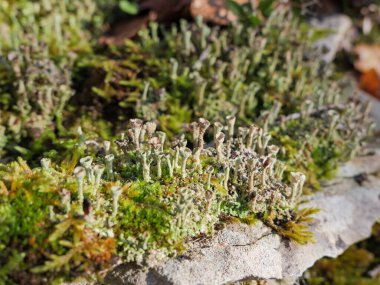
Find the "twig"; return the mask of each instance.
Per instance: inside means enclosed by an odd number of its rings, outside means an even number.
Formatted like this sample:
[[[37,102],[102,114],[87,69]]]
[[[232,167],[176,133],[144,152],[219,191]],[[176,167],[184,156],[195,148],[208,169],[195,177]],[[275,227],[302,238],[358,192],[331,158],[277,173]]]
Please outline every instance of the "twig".
[[[208,57],[209,51],[209,45],[201,54],[199,58],[195,64],[193,65],[193,69],[198,70],[200,69],[204,60]]]
[[[346,104],[332,104],[334,105],[329,105],[318,108],[308,113],[308,116],[317,116],[320,114],[330,110],[343,110],[347,108],[349,106]],[[281,122],[299,119],[303,115],[302,112],[297,112],[299,113],[294,113],[284,117],[284,116],[281,117],[276,120],[278,121],[283,121]]]

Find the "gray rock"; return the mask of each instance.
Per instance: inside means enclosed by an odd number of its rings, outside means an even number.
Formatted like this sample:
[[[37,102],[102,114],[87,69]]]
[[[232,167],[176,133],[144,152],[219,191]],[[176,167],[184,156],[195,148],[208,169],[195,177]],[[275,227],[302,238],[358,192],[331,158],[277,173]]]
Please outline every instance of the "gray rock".
[[[342,49],[350,49],[353,36],[352,21],[348,16],[340,14],[334,14],[334,15],[319,17],[321,18],[314,18],[310,19],[310,24],[314,27],[319,29],[326,30],[330,32],[328,36],[321,39],[316,42],[315,46],[322,49],[327,51],[322,57],[323,61],[329,62],[333,61],[338,51]]]
[[[183,256],[170,260],[155,267],[145,270],[128,265],[120,265],[107,275],[106,283],[111,285],[132,284],[222,284],[244,280],[261,279],[283,280],[282,284],[291,284],[319,259],[325,256],[336,257],[351,245],[370,236],[372,226],[380,217],[380,178],[370,174],[361,186],[349,175],[356,175],[362,172],[373,173],[378,171],[380,155],[371,157],[364,157],[356,159],[343,167],[337,180],[324,190],[310,197],[303,207],[317,207],[321,210],[316,215],[310,226],[315,238],[315,242],[302,246],[283,239],[266,226],[260,222],[250,226],[243,224],[231,224],[216,234],[213,238],[194,242]]]
[[[360,160],[351,161],[344,164],[339,168],[335,181],[339,178],[349,178],[354,177],[361,174],[375,174],[379,172],[380,172],[380,152],[375,155],[366,157],[366,159]]]

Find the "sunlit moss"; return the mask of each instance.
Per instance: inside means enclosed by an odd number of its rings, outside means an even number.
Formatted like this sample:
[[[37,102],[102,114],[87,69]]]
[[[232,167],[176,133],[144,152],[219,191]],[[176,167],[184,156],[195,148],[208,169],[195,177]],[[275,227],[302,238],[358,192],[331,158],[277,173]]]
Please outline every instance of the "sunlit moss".
[[[116,142],[88,140],[82,130],[78,130],[79,138],[74,145],[71,157],[58,164],[47,158],[41,159],[41,167],[32,168],[22,159],[0,167],[2,228],[0,232],[0,247],[5,250],[0,254],[4,279],[19,283],[24,276],[32,276],[37,284],[44,278],[50,281],[82,275],[93,276],[94,272],[110,267],[117,260],[151,266],[158,262],[179,254],[186,249],[187,242],[200,234],[211,236],[217,223],[236,220],[251,224],[260,219],[275,229],[280,235],[300,243],[311,241],[312,237],[307,228],[308,217],[314,210],[297,211],[305,178],[304,174],[292,172],[289,186],[282,179],[282,165],[276,158],[278,147],[261,143],[266,134],[259,127],[253,126],[247,132],[234,128],[235,118],[229,115],[226,128],[220,123],[215,124],[219,130],[214,139],[218,141],[217,150],[208,142],[210,122],[202,118],[191,124],[192,140],[190,149],[184,135],[169,141],[163,131],[158,131],[155,123],[132,118],[129,129]],[[219,140],[225,135],[226,141]]]

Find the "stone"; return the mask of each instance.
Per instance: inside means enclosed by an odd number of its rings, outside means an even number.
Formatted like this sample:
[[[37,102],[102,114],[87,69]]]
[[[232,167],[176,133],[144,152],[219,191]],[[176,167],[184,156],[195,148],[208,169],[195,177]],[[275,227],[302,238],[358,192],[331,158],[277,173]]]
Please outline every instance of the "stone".
[[[356,160],[348,162],[342,165],[339,169],[337,175],[337,179],[333,180],[335,181],[339,178],[348,178],[357,177],[358,175],[367,174],[375,174],[379,172],[380,172],[380,161],[379,157],[380,155],[380,151],[376,149],[376,155],[371,156],[367,156],[366,159],[360,160]]]
[[[325,37],[316,41],[314,45],[319,48],[326,52],[322,55],[322,59],[326,62],[332,62],[337,54],[341,49],[345,49],[349,50],[354,36],[353,29],[353,25],[351,20],[348,16],[340,14],[334,14],[332,15],[319,17],[310,19],[310,24],[315,28],[325,30],[330,33]]]
[[[183,255],[163,263],[153,268],[144,269],[131,265],[120,265],[110,272],[105,279],[105,284],[113,285],[130,284],[184,284],[222,284],[248,280],[264,279],[270,280],[270,284],[277,280],[282,280],[280,284],[291,284],[319,259],[326,256],[335,257],[339,255],[351,245],[370,236],[372,226],[380,217],[380,178],[373,174],[379,171],[380,154],[376,151],[374,156],[360,157],[355,159],[342,167],[336,179],[321,191],[308,197],[302,207],[316,207],[321,210],[315,215],[309,229],[314,233],[315,242],[302,246],[281,238],[267,226],[260,222],[254,225],[238,224],[229,224],[224,229],[217,232],[214,237],[193,242],[190,247]],[[365,173],[365,179],[359,184],[353,177]]]

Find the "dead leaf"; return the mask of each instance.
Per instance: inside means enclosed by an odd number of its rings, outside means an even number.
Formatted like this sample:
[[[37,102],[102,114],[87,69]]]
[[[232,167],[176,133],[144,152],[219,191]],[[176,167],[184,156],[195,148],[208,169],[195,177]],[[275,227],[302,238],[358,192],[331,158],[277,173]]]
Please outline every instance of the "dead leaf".
[[[149,21],[154,19],[155,15],[151,13],[139,15],[114,24],[109,29],[104,35],[100,37],[99,42],[101,44],[107,44],[122,45],[125,39],[133,37],[137,35],[138,31],[145,27]]]
[[[359,44],[354,48],[354,52],[357,54],[358,58],[354,64],[355,68],[362,73],[360,78],[359,87],[363,90],[376,97],[380,99],[380,45],[373,45]]]
[[[358,55],[358,59],[355,62],[355,67],[358,71],[362,72],[366,72],[372,69],[374,69],[379,76],[380,76],[380,45],[373,45],[359,44],[354,48],[354,52]]]
[[[217,24],[224,25],[236,20],[236,16],[232,12],[228,11],[225,4],[225,0],[139,0],[139,6],[141,11],[147,10],[155,12],[157,15],[157,20],[160,22],[174,21],[184,17],[190,17],[202,16],[205,21]],[[256,7],[259,1],[260,0],[235,0],[237,3],[242,4],[250,2]]]
[[[200,16],[206,21],[221,25],[225,25],[236,20],[236,16],[232,12],[228,11],[225,4],[225,0],[141,0],[138,1],[140,13],[136,16],[127,18],[119,22],[113,24],[103,36],[98,40],[102,44],[109,44],[122,45],[125,38],[131,38],[137,35],[138,31],[146,26],[150,21],[167,22],[177,21],[182,18],[188,18]],[[260,0],[236,0],[236,2],[242,4],[250,1],[255,8]]]
[[[236,21],[236,16],[231,11],[227,10],[224,0],[192,0],[190,7],[190,11],[192,16],[201,16],[205,21],[210,22],[221,25],[225,25],[231,22]],[[249,0],[235,0],[237,3],[242,4],[249,2]],[[254,3],[252,3],[252,5],[257,5]],[[250,1],[252,2],[258,2],[256,1]]]
[[[380,99],[380,77],[374,69],[370,69],[362,74],[360,78],[359,87],[364,91]]]
[[[182,18],[191,16],[188,12],[191,0],[138,0],[139,10],[139,14],[133,17],[129,16],[125,19],[111,25],[104,35],[99,40],[100,44],[109,44],[122,45],[125,39],[134,37],[141,29],[145,28],[150,21],[167,22],[177,21]]]
[[[145,11],[147,10],[153,12],[157,15],[157,21],[162,22],[169,22],[177,20],[184,17],[189,16],[188,12],[188,8],[190,7],[192,0],[139,0],[139,7],[140,11]]]

